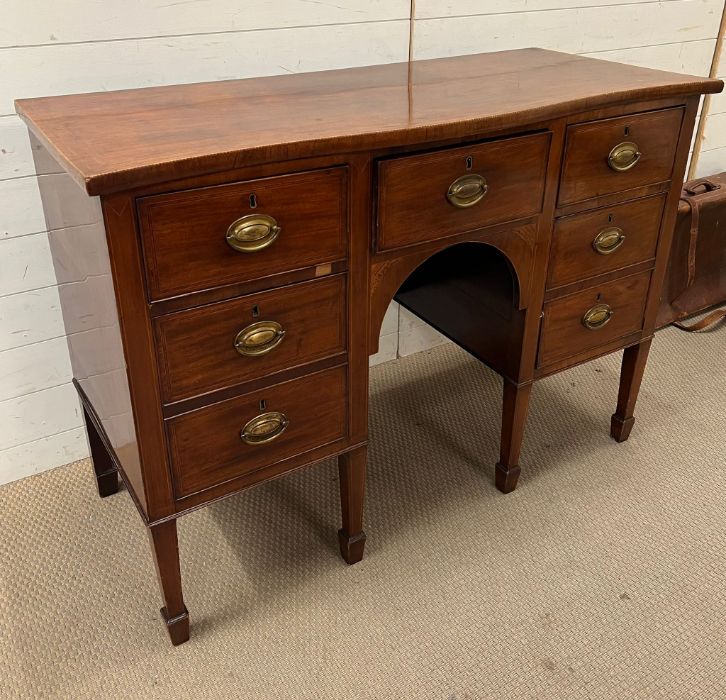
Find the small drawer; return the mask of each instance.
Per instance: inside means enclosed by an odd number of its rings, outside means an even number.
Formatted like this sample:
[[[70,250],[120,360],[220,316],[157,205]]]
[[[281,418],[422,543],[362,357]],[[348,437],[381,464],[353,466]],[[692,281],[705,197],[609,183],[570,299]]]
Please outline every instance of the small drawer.
[[[569,216],[557,220],[554,230],[548,272],[548,288],[557,287],[639,263],[654,259],[665,199],[663,195],[643,199],[586,213]]]
[[[346,277],[340,275],[238,298],[160,317],[155,324],[163,397],[167,403],[269,375],[344,352],[346,345]]]
[[[553,301],[545,304],[538,358],[538,365],[542,367],[609,343],[642,329],[645,304],[650,281],[651,272],[644,272],[591,288]]]
[[[272,465],[297,455],[343,438],[347,435],[346,367],[338,367],[247,394],[167,420],[167,429],[172,465],[175,495],[181,498]]]
[[[541,210],[550,139],[549,132],[526,136],[516,137],[431,153],[384,160],[378,163],[378,227],[377,250],[386,250],[437,239],[478,229],[489,225],[536,215]]]
[[[203,188],[141,198],[138,202],[150,297],[154,300],[250,280],[344,258],[346,254],[346,233],[347,169],[340,167],[330,169]]]
[[[638,187],[667,181],[671,178],[684,108],[673,108],[578,124],[568,127],[565,153],[558,202],[562,206]]]

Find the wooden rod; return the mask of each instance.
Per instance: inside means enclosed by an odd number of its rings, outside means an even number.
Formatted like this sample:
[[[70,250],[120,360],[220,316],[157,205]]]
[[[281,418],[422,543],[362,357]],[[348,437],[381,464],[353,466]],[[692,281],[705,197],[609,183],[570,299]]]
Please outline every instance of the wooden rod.
[[[416,6],[416,0],[411,0],[410,5],[409,32],[408,61],[413,60],[414,52],[414,48],[413,44],[414,38],[414,29]]]
[[[704,98],[698,125],[692,154],[687,177],[689,180],[694,178],[704,139],[705,129],[710,108],[712,95],[708,94]],[[726,26],[726,2],[723,9],[710,70],[709,77],[713,78],[717,77],[722,51]]]

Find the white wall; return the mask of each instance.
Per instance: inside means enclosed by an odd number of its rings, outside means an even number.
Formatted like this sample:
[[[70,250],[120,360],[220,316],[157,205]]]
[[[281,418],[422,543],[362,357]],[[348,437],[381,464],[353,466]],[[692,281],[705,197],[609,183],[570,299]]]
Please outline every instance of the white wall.
[[[478,52],[538,46],[648,67],[708,76],[713,58],[724,0],[508,0],[415,0],[412,51],[413,58],[432,58]],[[404,309],[392,308],[384,322],[379,353],[371,358],[372,364],[411,354],[448,341]],[[726,97],[722,95],[712,101],[710,116],[703,147],[709,149],[698,163],[700,173],[726,171]],[[726,75],[726,57],[721,64]]]
[[[726,93],[711,96],[708,112],[704,117],[703,139],[697,157],[694,177],[701,177],[720,172],[726,171]],[[726,55],[723,44],[724,40],[722,37],[716,76],[722,79],[726,79]]]
[[[407,60],[409,49],[410,10],[414,5],[413,56],[423,58],[529,46],[541,46],[658,68],[708,75],[713,55],[724,0],[414,0],[337,0],[329,2],[306,0],[210,0],[172,4],[166,0],[128,0],[121,4],[102,0],[3,0],[0,45],[0,216],[0,484],[83,457],[87,450],[73,389],[61,315],[29,143],[24,126],[13,112],[13,98],[251,76]],[[372,363],[410,354],[444,341],[434,331],[394,304],[384,320],[380,349]],[[699,169],[726,170],[726,97],[713,100]]]
[[[410,0],[337,0],[328,3],[303,0],[212,0],[178,3],[163,0],[129,0],[120,3],[98,0],[3,0],[0,33],[0,213],[0,484],[83,457],[87,450],[74,392],[45,224],[26,129],[13,112],[14,98],[306,71],[406,60],[408,55]]]

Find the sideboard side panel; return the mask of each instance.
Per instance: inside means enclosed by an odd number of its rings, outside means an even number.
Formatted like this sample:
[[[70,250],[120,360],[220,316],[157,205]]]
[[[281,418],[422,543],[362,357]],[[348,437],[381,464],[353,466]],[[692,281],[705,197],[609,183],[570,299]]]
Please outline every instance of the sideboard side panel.
[[[120,193],[101,197],[101,201],[120,321],[121,334],[128,371],[128,378],[134,417],[139,438],[139,449],[146,496],[148,522],[157,521],[174,515],[175,511],[167,447],[161,408],[162,404],[154,338],[149,304],[147,299],[142,248],[138,228],[134,195],[130,193]]]
[[[686,110],[682,121],[670,186],[668,193],[661,225],[656,254],[656,261],[645,311],[644,336],[652,335],[655,330],[656,317],[659,306],[663,283],[666,273],[675,226],[679,200],[682,188],[689,156],[689,150],[693,134],[699,103],[699,97],[689,97],[685,100]]]
[[[89,402],[122,471],[140,506],[146,511],[146,500],[124,356],[105,230],[99,197],[90,198],[50,155],[46,149],[31,136],[41,197],[43,205],[74,379]]]

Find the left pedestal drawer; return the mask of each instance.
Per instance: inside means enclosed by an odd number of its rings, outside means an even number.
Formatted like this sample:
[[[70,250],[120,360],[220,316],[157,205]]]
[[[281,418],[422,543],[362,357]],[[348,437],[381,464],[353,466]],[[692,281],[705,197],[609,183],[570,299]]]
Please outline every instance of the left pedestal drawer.
[[[302,268],[344,259],[347,252],[347,168],[335,167],[330,169],[298,173],[143,197],[137,203],[146,267],[149,297],[152,301],[257,279]]]
[[[340,366],[253,392],[172,418],[167,421],[167,432],[171,457],[175,496],[182,498],[264,468],[343,438],[347,436],[347,367]]]
[[[159,317],[155,324],[162,390],[165,402],[173,402],[272,375],[278,372],[344,353],[346,348],[346,275],[337,275],[241,297]]]

